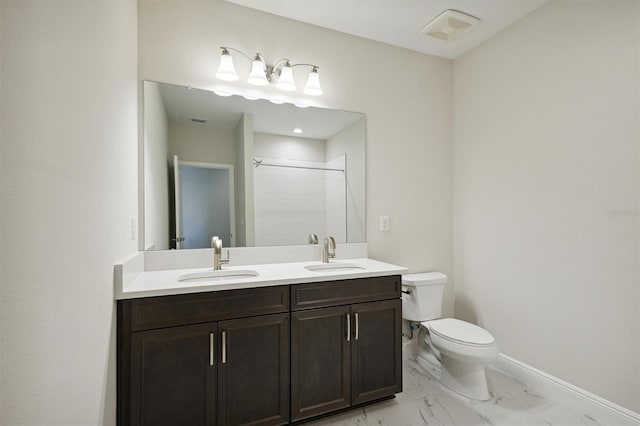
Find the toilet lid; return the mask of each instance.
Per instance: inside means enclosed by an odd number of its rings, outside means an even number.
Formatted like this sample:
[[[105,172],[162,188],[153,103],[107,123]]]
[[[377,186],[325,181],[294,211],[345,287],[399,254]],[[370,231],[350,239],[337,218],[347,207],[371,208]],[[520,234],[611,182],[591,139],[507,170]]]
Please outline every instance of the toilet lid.
[[[430,332],[434,333],[444,339],[456,342],[477,345],[486,345],[494,343],[494,338],[487,330],[470,323],[452,318],[446,318],[427,322],[427,326]]]

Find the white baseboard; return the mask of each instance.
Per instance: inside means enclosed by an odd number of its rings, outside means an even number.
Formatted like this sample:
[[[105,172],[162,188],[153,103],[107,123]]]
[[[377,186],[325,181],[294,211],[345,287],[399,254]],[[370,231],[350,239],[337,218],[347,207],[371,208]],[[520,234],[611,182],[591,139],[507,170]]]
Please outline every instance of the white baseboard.
[[[605,421],[606,425],[623,425],[636,426],[640,425],[640,414],[632,411],[551,375],[501,353],[491,368],[501,372],[537,389],[547,395],[564,404],[586,407],[593,413],[594,417]]]

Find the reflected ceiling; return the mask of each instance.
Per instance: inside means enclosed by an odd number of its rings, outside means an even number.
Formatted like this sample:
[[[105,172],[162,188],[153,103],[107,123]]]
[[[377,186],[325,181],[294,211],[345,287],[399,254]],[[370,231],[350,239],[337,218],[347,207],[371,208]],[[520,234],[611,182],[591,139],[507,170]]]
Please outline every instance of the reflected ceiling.
[[[169,119],[173,122],[189,122],[193,119],[207,121],[202,125],[223,128],[236,128],[244,112],[251,113],[253,117],[253,128],[257,132],[290,136],[294,135],[293,129],[298,128],[303,129],[304,134],[294,136],[301,137],[318,139],[327,139],[343,129],[361,117],[360,115],[334,110],[319,108],[300,108],[290,104],[282,104],[275,108],[273,104],[266,100],[248,100],[239,96],[223,97],[204,90],[187,90],[183,87],[165,84],[161,84],[160,89]]]

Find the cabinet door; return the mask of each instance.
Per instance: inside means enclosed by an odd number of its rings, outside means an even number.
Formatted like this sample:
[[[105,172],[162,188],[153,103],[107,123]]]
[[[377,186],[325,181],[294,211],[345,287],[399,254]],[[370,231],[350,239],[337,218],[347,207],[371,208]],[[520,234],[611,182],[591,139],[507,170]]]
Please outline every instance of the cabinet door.
[[[218,322],[221,336],[221,348],[219,358],[218,397],[218,413],[219,425],[272,425],[287,424],[289,419],[289,389],[290,368],[289,357],[289,314],[277,314]]]
[[[293,422],[299,420],[350,406],[351,371],[350,326],[351,309],[349,305],[344,307],[326,308],[292,313],[291,325],[292,329],[291,354],[292,360],[292,398],[291,405]]]
[[[203,324],[131,333],[131,425],[161,426],[190,425],[194,426],[215,425],[216,378],[215,347],[217,332],[216,323]]]
[[[401,332],[401,299],[390,300],[352,305],[352,310],[354,334],[352,344],[352,404],[357,404],[389,396],[402,391]]]

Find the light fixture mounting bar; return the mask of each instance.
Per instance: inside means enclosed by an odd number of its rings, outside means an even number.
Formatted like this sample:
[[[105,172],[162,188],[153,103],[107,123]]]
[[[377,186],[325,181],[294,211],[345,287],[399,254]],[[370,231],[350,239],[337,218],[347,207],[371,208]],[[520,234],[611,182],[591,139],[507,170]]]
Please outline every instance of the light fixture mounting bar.
[[[252,61],[252,58],[248,55],[241,51],[237,49],[229,47],[221,46],[220,49],[222,49],[222,54],[226,54],[230,53],[228,51],[230,50],[239,53],[250,61]]]

